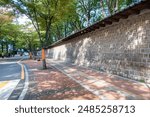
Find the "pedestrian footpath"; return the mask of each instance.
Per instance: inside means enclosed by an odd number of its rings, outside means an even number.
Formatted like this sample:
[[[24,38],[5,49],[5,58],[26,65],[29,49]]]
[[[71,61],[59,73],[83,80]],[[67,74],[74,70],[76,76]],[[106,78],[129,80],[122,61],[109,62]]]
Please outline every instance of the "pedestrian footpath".
[[[48,69],[44,70],[42,70],[42,62],[40,61],[31,60],[27,60],[22,62],[27,65],[29,70],[29,81],[28,90],[26,95],[24,99],[27,100],[99,100],[99,97],[87,90],[79,84],[73,80],[69,78],[64,74],[51,65],[48,65]]]
[[[75,100],[77,99],[82,100],[80,99],[87,100],[93,100],[97,99],[104,100],[145,100],[150,99],[150,89],[143,83],[122,78],[122,77],[117,76],[100,72],[92,69],[80,66],[75,65],[70,63],[66,63],[61,61],[55,61],[51,59],[48,59],[47,62],[48,69],[46,70],[42,70],[42,63],[37,61],[29,60],[24,61],[23,63],[29,66],[30,71],[29,80],[29,85],[27,94],[24,98],[28,100],[28,99],[37,100],[37,99],[44,100]]]
[[[113,99],[120,100],[137,100],[150,99],[150,90],[148,86],[146,84],[135,81],[130,80],[117,76],[101,72],[80,66],[74,65],[69,63],[65,63],[61,61],[55,61],[51,59],[48,60],[49,65],[51,65],[53,66],[60,71],[78,83],[83,87],[90,91],[101,99],[108,100],[115,100]]]

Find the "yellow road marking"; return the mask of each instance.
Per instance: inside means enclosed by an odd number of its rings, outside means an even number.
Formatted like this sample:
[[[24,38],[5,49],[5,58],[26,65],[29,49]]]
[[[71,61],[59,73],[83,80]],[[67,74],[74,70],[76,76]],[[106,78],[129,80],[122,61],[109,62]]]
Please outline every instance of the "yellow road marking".
[[[1,88],[7,85],[9,81],[5,81],[0,83],[0,88]]]
[[[25,76],[24,70],[24,66],[22,65],[21,64],[22,68],[21,75],[21,79],[24,80]]]

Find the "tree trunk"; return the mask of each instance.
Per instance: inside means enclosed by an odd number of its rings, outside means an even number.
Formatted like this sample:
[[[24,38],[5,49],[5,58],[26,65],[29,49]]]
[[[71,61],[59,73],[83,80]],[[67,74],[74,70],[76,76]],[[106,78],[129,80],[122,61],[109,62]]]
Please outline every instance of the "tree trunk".
[[[91,17],[90,14],[90,10],[87,14],[87,25],[90,26],[90,21]]]
[[[32,59],[32,52],[30,50],[29,55],[30,59]]]
[[[30,52],[29,53],[30,59],[33,59],[33,55],[31,42],[29,42],[29,50]]]
[[[43,69],[47,69],[46,63],[45,52],[44,48],[42,48],[42,61]]]
[[[46,60],[44,59],[42,60],[43,68],[43,69],[47,69],[46,62]]]
[[[3,41],[1,45],[2,45],[2,52],[4,52],[4,48]]]
[[[8,55],[8,43],[6,43],[6,52]]]

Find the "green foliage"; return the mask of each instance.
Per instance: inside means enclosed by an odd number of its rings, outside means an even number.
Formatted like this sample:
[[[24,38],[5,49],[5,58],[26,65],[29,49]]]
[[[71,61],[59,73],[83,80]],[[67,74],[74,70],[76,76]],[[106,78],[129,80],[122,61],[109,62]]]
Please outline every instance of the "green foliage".
[[[18,33],[12,32],[15,31],[18,32],[19,27],[11,26],[12,24],[11,23],[12,17],[7,17],[10,15],[2,16],[0,14],[0,26],[2,27],[3,24],[3,34],[7,34],[12,38],[20,38],[18,41],[18,46],[24,45],[25,47],[29,49],[29,44],[26,45],[24,41],[25,37],[30,40],[27,41],[31,41],[35,42],[31,39],[36,37],[36,42],[40,43],[41,47],[44,47],[53,43],[58,40],[63,38],[88,26],[99,20],[101,20],[106,17],[115,13],[123,9],[129,5],[136,1],[137,0],[0,0],[0,5],[11,6],[13,9],[16,15],[23,14],[27,16],[31,21],[35,29],[32,33],[32,34],[22,31],[20,34],[24,35],[20,37]],[[34,37],[36,31],[37,35]],[[10,28],[7,24],[10,24]],[[6,23],[5,28],[4,25]],[[1,27],[0,32],[2,29]]]
[[[50,44],[52,43],[51,36],[51,28],[53,23],[58,22],[62,19],[64,19],[64,17],[68,12],[71,8],[72,0],[39,0],[41,1],[35,0],[9,0],[10,5],[12,5],[14,9],[18,11],[23,14],[24,14],[31,20],[34,27],[38,35],[42,46],[47,46],[45,45]],[[44,39],[43,36],[43,31],[44,33]]]
[[[33,28],[29,28],[30,24],[26,24],[22,26],[21,29],[22,30],[24,30],[20,32],[20,35],[18,39],[17,37],[17,43],[18,41],[17,46],[18,48],[22,48],[26,50],[28,50],[28,52],[32,52],[36,50],[38,50],[36,49],[40,47],[39,43],[40,45],[37,33],[35,32]]]
[[[23,48],[27,50],[31,51],[37,48],[38,46],[39,48],[39,43],[37,35],[38,34],[34,32],[36,31],[31,31],[29,28],[28,31],[26,31],[27,27],[24,28],[24,27],[20,25],[14,24],[13,19],[15,18],[11,12],[10,11],[10,10],[5,7],[1,7],[0,10],[0,43],[1,47],[0,51],[2,52],[2,50],[5,54],[8,53],[8,46],[9,44],[14,45],[16,49]],[[25,25],[28,26],[28,24]],[[7,48],[7,52],[6,50]]]
[[[76,8],[78,12],[78,14],[80,17],[80,18],[82,21],[83,22],[87,24],[86,26],[88,26],[92,24],[93,22],[94,24],[95,19],[97,19],[96,15],[97,16],[98,15],[97,12],[100,6],[99,1],[100,0],[77,0],[78,5],[77,3],[77,8]]]
[[[100,0],[101,12],[103,13],[101,15],[104,17],[108,17],[106,16],[111,15],[118,11],[122,10],[123,9],[131,4],[135,2],[139,1],[141,0]]]

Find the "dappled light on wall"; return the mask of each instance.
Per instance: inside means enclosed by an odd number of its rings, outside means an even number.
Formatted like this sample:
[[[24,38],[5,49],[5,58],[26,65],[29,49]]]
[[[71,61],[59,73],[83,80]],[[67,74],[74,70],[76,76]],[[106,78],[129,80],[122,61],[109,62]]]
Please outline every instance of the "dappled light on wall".
[[[89,64],[90,64],[88,60],[87,59],[86,55],[88,52],[88,50],[92,42],[92,40],[89,36],[88,38],[85,38],[82,43],[82,44],[79,48],[79,52],[77,58],[78,59],[74,62],[80,65],[86,64],[87,67]]]
[[[129,46],[128,44],[127,49],[132,50],[133,50],[139,47],[143,44],[143,41],[146,36],[146,32],[143,26],[140,26],[136,29],[138,30],[134,30],[130,32],[127,32],[128,37],[128,41],[130,41]]]
[[[66,56],[67,49],[65,45],[64,45],[54,48],[53,52],[54,50],[53,54],[54,52],[53,57],[53,58],[57,60],[61,60],[59,59],[65,60],[67,55]]]

